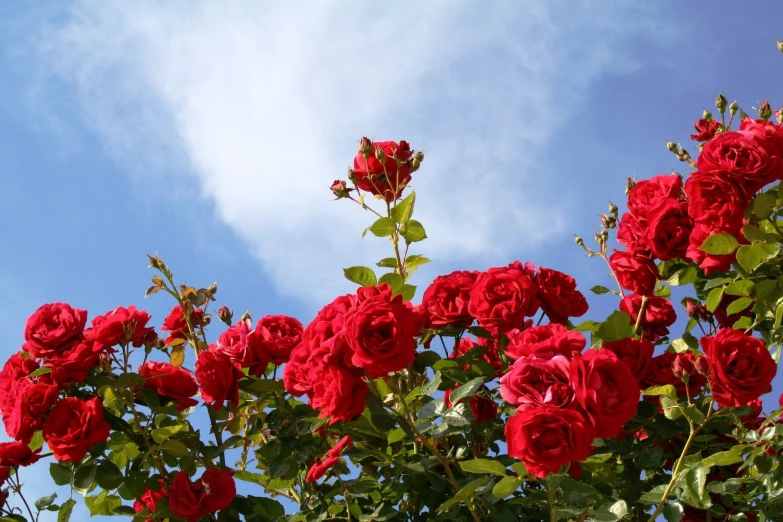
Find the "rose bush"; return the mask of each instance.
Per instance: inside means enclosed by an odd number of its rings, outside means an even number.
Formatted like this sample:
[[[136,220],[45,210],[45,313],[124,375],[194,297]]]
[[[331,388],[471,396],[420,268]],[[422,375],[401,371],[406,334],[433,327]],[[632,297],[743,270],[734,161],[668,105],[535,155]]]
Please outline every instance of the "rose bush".
[[[627,212],[610,203],[592,248],[575,238],[586,255],[604,260],[617,290],[598,285],[590,290],[614,311],[585,319],[589,303],[573,276],[518,260],[482,270],[458,270],[435,278],[416,305],[413,272],[430,260],[414,251],[426,237],[424,226],[413,218],[416,196],[410,187],[424,157],[406,142],[362,140],[347,179],[331,183],[332,194],[374,216],[366,231],[390,242],[393,254],[371,267],[351,266],[343,274],[360,288],[327,304],[305,325],[293,317],[269,314],[254,323],[249,311],[236,320],[228,306],[216,307],[217,284],[202,289],[176,283],[172,272],[158,255],[148,257],[155,274],[146,295],[166,295],[176,302],[156,333],[154,318],[135,306],[120,307],[89,319],[88,311],[63,303],[45,304],[31,314],[25,326],[22,347],[0,369],[0,413],[10,442],[0,443],[1,521],[37,520],[43,511],[57,512],[57,521],[68,521],[79,493],[93,515],[122,515],[145,521],[493,520],[498,521],[744,521],[783,520],[782,407],[769,411],[760,400],[772,391],[783,342],[783,279],[781,245],[783,241],[783,128],[763,103],[754,119],[718,96],[719,119],[706,112],[695,124],[700,153],[695,161],[679,144],[667,146],[690,171],[627,181]],[[24,496],[21,468],[47,462],[53,482],[72,491],[62,503],[54,494],[30,503]],[[227,326],[215,332],[215,317]]]

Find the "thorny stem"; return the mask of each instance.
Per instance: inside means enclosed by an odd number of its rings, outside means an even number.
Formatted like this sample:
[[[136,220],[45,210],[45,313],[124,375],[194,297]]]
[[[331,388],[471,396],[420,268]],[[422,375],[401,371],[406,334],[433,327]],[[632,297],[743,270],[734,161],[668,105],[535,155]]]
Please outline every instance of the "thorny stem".
[[[639,333],[643,316],[649,300],[648,296],[643,296],[638,314],[635,323],[634,330],[634,334]]]

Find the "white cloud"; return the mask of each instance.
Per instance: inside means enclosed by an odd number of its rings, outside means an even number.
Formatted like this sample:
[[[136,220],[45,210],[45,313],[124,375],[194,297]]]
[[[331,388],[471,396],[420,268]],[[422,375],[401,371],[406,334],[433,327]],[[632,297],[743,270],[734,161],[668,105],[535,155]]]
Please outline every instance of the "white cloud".
[[[215,213],[248,244],[280,291],[315,305],[350,287],[339,279],[341,266],[371,262],[388,253],[389,245],[369,236],[360,246],[358,236],[371,219],[346,202],[330,203],[329,183],[344,177],[362,133],[377,139],[406,139],[428,155],[413,184],[420,198],[417,213],[430,234],[423,251],[438,260],[480,266],[507,262],[522,250],[536,248],[567,225],[552,188],[564,179],[541,179],[536,164],[552,152],[558,130],[583,100],[586,89],[601,75],[634,65],[620,50],[634,36],[651,31],[651,18],[630,2],[458,2],[438,1],[384,4],[357,2],[110,2],[78,1],[63,22],[41,36],[46,72],[72,85],[85,117],[128,170],[140,175],[154,167],[158,177],[174,169],[171,161],[184,159],[205,197],[214,202]],[[145,184],[161,179],[150,175]]]

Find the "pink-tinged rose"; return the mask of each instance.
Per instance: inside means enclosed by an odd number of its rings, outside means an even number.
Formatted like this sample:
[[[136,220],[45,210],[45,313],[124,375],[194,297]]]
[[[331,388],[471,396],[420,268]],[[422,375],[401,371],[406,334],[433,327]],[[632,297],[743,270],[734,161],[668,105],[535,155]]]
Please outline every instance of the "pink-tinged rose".
[[[609,257],[610,265],[622,287],[640,295],[648,296],[653,295],[654,289],[658,279],[658,270],[654,262],[649,256],[640,254],[637,251],[627,250],[625,251],[616,251]]]
[[[38,358],[47,358],[58,354],[60,348],[81,335],[85,328],[87,317],[87,311],[73,308],[69,304],[56,302],[39,307],[26,321],[24,333],[25,342],[21,348],[32,356]]]
[[[685,258],[688,249],[690,233],[693,228],[693,221],[687,212],[687,203],[673,198],[669,198],[659,202],[656,206],[648,209],[646,218],[648,227],[647,232],[647,243],[655,257],[664,261],[679,258]]]
[[[437,277],[426,290],[423,296],[422,304],[429,316],[430,323],[433,328],[439,328],[451,325],[468,326],[474,321],[469,311],[470,294],[479,272],[475,271],[456,271],[449,274]]]
[[[714,137],[716,133],[721,127],[720,122],[711,119],[701,118],[694,124],[696,133],[691,135],[691,139],[695,141],[702,142],[708,141]]]
[[[56,460],[62,461],[77,462],[95,445],[106,441],[110,433],[110,426],[104,419],[104,412],[102,404],[98,396],[88,400],[83,400],[72,397],[66,397],[57,403],[44,423],[42,431],[43,437]]]
[[[186,339],[189,334],[189,328],[182,306],[176,305],[164,320],[161,330],[169,333],[164,343],[168,345],[177,339]],[[202,325],[204,321],[204,316],[203,312],[200,308],[196,308],[190,314],[190,320],[194,329]]]
[[[302,342],[303,326],[301,322],[292,317],[284,315],[268,315],[259,320],[254,331],[253,335],[261,339],[260,347],[266,353],[263,358],[278,366],[287,362],[293,349]]]
[[[561,355],[555,355],[551,354],[525,356],[520,358],[509,368],[509,372],[500,379],[500,394],[505,401],[511,404],[520,406],[520,410],[528,409],[540,405],[550,405],[562,408],[578,408],[575,398],[575,392],[571,384],[571,363],[569,359]]]
[[[175,476],[170,489],[169,498],[169,507],[172,513],[187,520],[187,522],[195,522],[208,514],[214,513],[229,506],[233,501],[236,495],[236,487],[233,475],[233,470],[220,470],[212,468],[206,470],[196,482],[192,482],[186,472],[181,471]]]
[[[177,402],[176,408],[179,412],[199,403],[191,397],[198,393],[198,386],[189,372],[168,363],[154,362],[147,362],[139,367],[138,372],[145,380],[143,388],[153,390],[163,399]]]
[[[95,317],[92,321],[91,339],[107,347],[115,346],[120,344],[129,343],[136,347],[154,342],[157,338],[152,327],[148,327],[147,323],[152,317],[145,311],[139,311],[134,305],[127,308],[119,307],[103,315]]]
[[[359,189],[379,196],[389,202],[399,199],[404,189],[411,182],[411,164],[412,152],[409,144],[405,141],[396,142],[392,141],[372,143],[367,159],[361,150],[355,157],[352,171]]]
[[[638,221],[639,224],[646,227],[648,214],[653,209],[659,205],[662,201],[669,199],[679,199],[682,191],[682,180],[678,175],[674,174],[668,175],[659,175],[647,180],[640,181],[630,190],[628,198],[628,209]]]
[[[544,311],[552,322],[567,324],[569,317],[580,317],[588,311],[588,304],[583,294],[576,289],[576,282],[574,278],[564,273],[547,268],[539,268],[535,280],[538,286],[538,298]]]
[[[226,355],[216,349],[213,344],[210,349],[200,352],[195,367],[195,376],[201,388],[201,395],[204,401],[216,409],[221,409],[226,401],[236,406],[238,402],[239,381],[244,375],[240,366]]]
[[[308,471],[306,478],[306,482],[316,482],[325,475],[327,471],[339,461],[340,455],[345,449],[352,446],[352,436],[343,436],[322,458],[317,458]]]
[[[542,405],[515,414],[506,421],[505,430],[509,456],[521,460],[530,474],[539,478],[544,478],[553,473],[557,473],[562,467],[574,461],[585,461],[591,453],[591,446],[594,438],[592,426],[588,423],[580,412],[548,405]]]
[[[627,338],[621,340],[605,342],[602,347],[603,350],[608,350],[615,354],[619,360],[626,364],[638,382],[643,382],[646,376],[652,361],[654,350],[654,346],[651,342],[640,339]]]
[[[554,323],[547,325],[543,325],[527,328],[511,339],[505,350],[505,355],[514,360],[526,356],[549,353],[562,355],[569,359],[573,357],[573,352],[580,352],[586,346],[586,338],[579,332],[571,331],[561,325]]]
[[[669,333],[668,327],[672,325],[676,319],[676,315],[671,304],[668,300],[655,296],[648,296],[647,303],[641,315],[640,327],[643,332],[643,338],[650,340],[655,340]],[[637,294],[629,294],[622,299],[619,307],[620,311],[626,312],[630,317],[630,324],[635,324],[640,313],[643,297]]]

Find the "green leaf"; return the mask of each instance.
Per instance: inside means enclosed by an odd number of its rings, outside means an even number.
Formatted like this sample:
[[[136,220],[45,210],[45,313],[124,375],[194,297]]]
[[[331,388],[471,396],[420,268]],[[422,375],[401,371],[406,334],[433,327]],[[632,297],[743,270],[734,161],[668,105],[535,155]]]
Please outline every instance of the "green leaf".
[[[442,376],[440,371],[436,371],[432,379],[431,379],[421,387],[421,391],[422,395],[432,395],[438,388],[442,381]]]
[[[91,516],[103,515],[105,516],[112,515],[115,508],[119,507],[122,503],[120,497],[113,495],[108,495],[108,491],[102,491],[98,496],[89,496],[85,497],[85,502],[90,512]]]
[[[49,466],[50,474],[56,485],[62,486],[70,484],[73,473],[71,466],[63,463],[55,462],[51,462]]]
[[[44,510],[45,509],[52,504],[57,497],[57,493],[53,493],[50,495],[42,497],[35,501],[35,506],[38,511]]]
[[[455,389],[451,394],[449,398],[452,404],[457,404],[461,399],[472,396],[474,394],[484,385],[484,377],[479,377],[474,379],[473,379]]]
[[[476,459],[472,460],[459,462],[460,468],[465,472],[479,474],[492,474],[504,477],[507,475],[507,470],[505,466],[498,461],[486,459]]]
[[[592,522],[615,522],[620,520],[628,514],[628,507],[624,500],[619,500],[614,502],[609,502],[601,505],[591,518]]]
[[[369,268],[361,266],[355,266],[353,267],[345,268],[344,271],[345,278],[350,281],[365,287],[370,286],[375,286],[377,283],[376,274]]]
[[[57,522],[69,522],[73,509],[77,502],[73,499],[69,499],[61,505],[57,518]]]
[[[391,287],[394,294],[398,294],[401,290],[404,283],[402,278],[399,274],[391,272],[393,273],[387,273],[382,275],[378,281],[378,283],[387,283]]]
[[[156,443],[161,444],[172,437],[174,435],[182,430],[186,426],[183,424],[177,424],[172,426],[154,429],[152,431],[152,438]]]
[[[417,267],[431,262],[431,260],[421,255],[409,255],[405,261],[405,265],[406,269]]]
[[[733,235],[722,233],[718,233],[710,236],[706,239],[700,248],[700,250],[712,255],[725,255],[732,254],[740,246],[737,240]]]
[[[600,295],[612,292],[609,288],[600,285],[596,285],[589,290],[598,295]]]
[[[695,282],[698,278],[698,271],[696,267],[691,265],[677,271],[667,279],[668,283],[675,286],[681,286]]]
[[[674,339],[671,344],[672,348],[678,353],[684,353],[689,351],[690,347],[687,342],[683,339]]]
[[[599,338],[606,342],[615,341],[631,337],[633,336],[633,327],[630,315],[621,311],[615,311],[601,324],[596,333]]]
[[[36,431],[33,435],[29,444],[30,449],[35,451],[42,447],[44,443],[44,440],[42,435],[42,431]]]
[[[482,486],[487,483],[489,479],[485,477],[471,481],[460,489],[455,496],[441,504],[437,509],[438,512],[442,512],[447,510],[458,503],[467,501],[471,499],[474,492]]]
[[[387,443],[392,444],[404,439],[406,435],[406,431],[401,428],[397,428],[390,432],[387,438]]]
[[[662,498],[668,484],[663,484],[661,485],[655,486],[652,490],[642,495],[639,499],[640,503],[651,504],[657,504],[661,502]]]
[[[664,415],[671,420],[675,420],[682,416],[683,412],[679,405],[677,401],[663,394],[660,398],[660,403],[663,410]]]
[[[176,458],[180,458],[189,455],[189,451],[186,445],[178,440],[174,439],[170,439],[163,442],[160,446],[163,452]]]
[[[742,279],[732,283],[725,288],[725,294],[736,296],[750,296],[755,286],[755,282],[748,280]]]
[[[716,453],[707,457],[702,460],[702,465],[709,467],[712,466],[725,466],[738,463],[743,461],[743,454],[747,446],[743,445],[737,445],[726,451]]]
[[[522,484],[524,479],[520,477],[514,477],[508,476],[503,478],[493,487],[492,494],[499,499],[503,499],[511,495],[516,491],[517,491]]]
[[[748,272],[752,272],[765,261],[773,257],[778,253],[779,245],[775,243],[760,243],[751,245],[742,245],[737,251],[737,263]]]
[[[409,220],[405,225],[401,227],[400,231],[402,236],[409,242],[416,242],[421,241],[427,237],[425,230],[421,223],[415,220]]]
[[[411,301],[415,295],[417,287],[415,285],[405,284],[402,287],[402,288],[400,293],[404,301]]]
[[[705,488],[707,475],[709,472],[709,468],[705,466],[698,466],[688,470],[678,482],[682,488],[682,492],[679,496],[681,500],[694,507],[701,509],[707,509],[712,505],[709,497],[706,493]]]
[[[721,288],[714,288],[709,294],[705,302],[705,306],[708,311],[713,312],[717,309],[723,297],[724,292],[724,288],[720,287]]]
[[[649,388],[643,391],[643,395],[650,396],[665,396],[677,401],[677,392],[675,387],[670,384],[666,384],[668,385],[654,386]]]
[[[755,198],[753,202],[753,213],[760,219],[766,219],[771,215],[776,206],[777,197],[769,193],[760,193]]]
[[[100,487],[106,490],[112,490],[118,488],[122,483],[124,479],[124,475],[114,463],[104,460],[99,463],[95,476],[95,480]]]
[[[373,233],[376,237],[387,237],[392,235],[397,230],[395,221],[388,217],[381,217],[374,222],[369,228],[369,231]]]
[[[398,223],[404,223],[409,221],[413,212],[416,198],[415,191],[413,191],[405,198],[397,203],[396,206],[391,209],[391,218]]]
[[[35,370],[28,375],[28,378],[33,378],[46,374],[51,373],[52,369],[53,368],[47,367],[39,367],[39,368]]]
[[[684,514],[684,510],[679,502],[674,502],[672,503],[667,503],[664,507],[662,513],[667,522],[680,522]]]
[[[740,312],[744,310],[750,306],[754,303],[754,299],[747,297],[742,297],[732,302],[726,309],[726,312],[729,316]]]
[[[397,268],[397,263],[396,258],[392,257],[382,258],[377,264],[376,262],[376,266],[384,268]]]
[[[94,462],[92,465],[79,467],[75,472],[72,486],[74,490],[80,494],[85,495],[89,490],[93,484],[97,470],[97,466]]]

